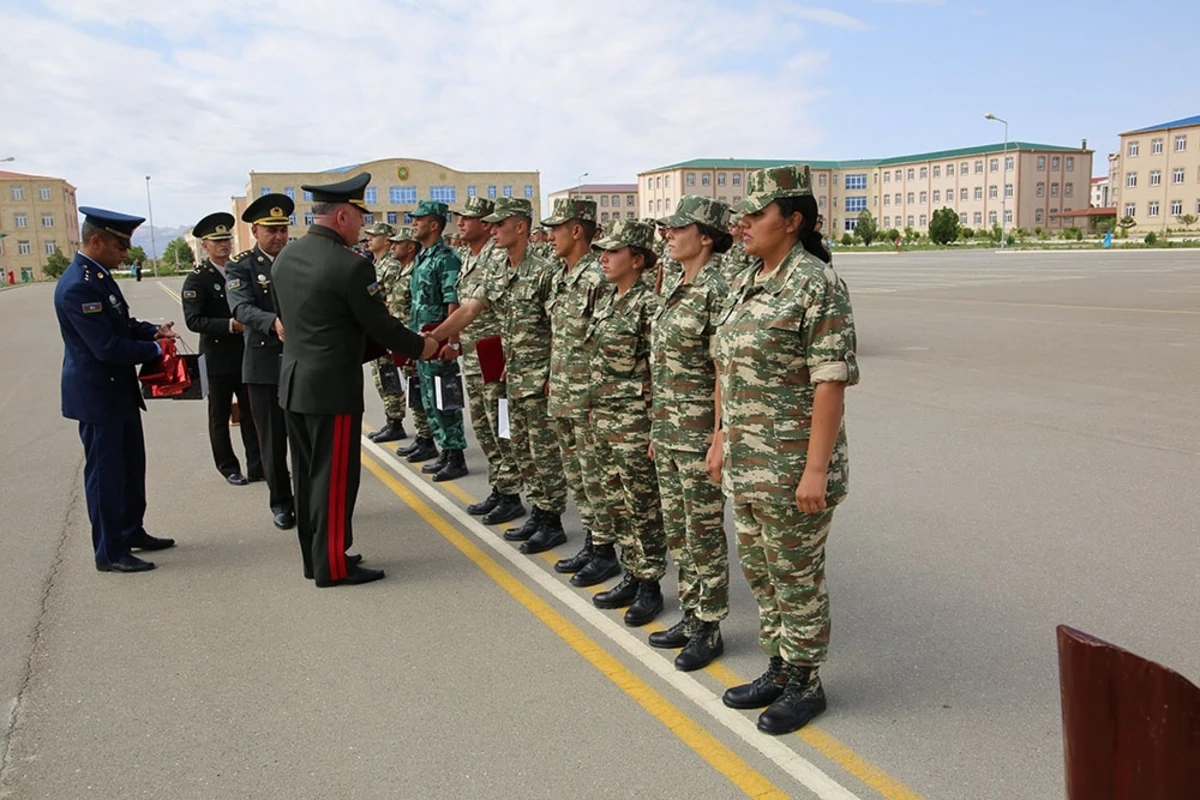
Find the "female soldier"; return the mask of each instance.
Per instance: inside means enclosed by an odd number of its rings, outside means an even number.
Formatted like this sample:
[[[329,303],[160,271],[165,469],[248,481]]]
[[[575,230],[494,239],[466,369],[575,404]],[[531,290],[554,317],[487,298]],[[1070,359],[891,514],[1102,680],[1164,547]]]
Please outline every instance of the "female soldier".
[[[592,245],[601,251],[600,261],[605,277],[615,287],[600,299],[585,338],[591,366],[591,420],[596,439],[592,455],[598,462],[593,472],[608,477],[601,487],[608,507],[617,510],[613,516],[621,521],[615,526],[625,573],[619,585],[594,597],[596,607],[610,609],[628,607],[623,619],[628,626],[641,626],[655,619],[664,607],[660,583],[666,564],[666,547],[657,477],[648,450],[650,439],[650,388],[649,351],[650,323],[658,308],[657,297],[642,276],[652,272],[657,256],[652,252],[653,228],[633,218],[614,221],[609,232]]]
[[[709,453],[710,473],[723,475],[733,508],[740,561],[760,609],[760,644],[771,659],[767,671],[753,682],[726,691],[724,704],[736,708],[766,708],[757,723],[765,733],[780,734],[798,730],[827,707],[817,670],[826,658],[829,635],[829,605],[824,573],[826,540],[835,507],[847,494],[848,462],[843,415],[844,389],[859,380],[851,305],[845,284],[827,264],[828,255],[814,231],[817,212],[807,165],[758,170],[747,177],[747,195],[740,207],[747,253],[762,260],[760,267],[740,273],[731,292],[732,303],[719,327],[715,346],[721,395],[722,426]]]
[[[705,459],[716,425],[716,380],[710,345],[718,313],[729,291],[716,256],[729,250],[733,239],[727,232],[730,210],[726,203],[688,195],[681,200],[674,214],[659,221],[667,230],[668,253],[676,268],[664,273],[661,290],[662,306],[653,328],[651,344],[653,403],[652,446],[662,500],[667,541],[678,571],[682,620],[667,630],[650,635],[649,643],[658,648],[684,648],[674,661],[678,670],[689,671],[703,668],[724,651],[719,624],[728,615],[728,547],[723,526],[724,503],[719,484],[706,474]]]

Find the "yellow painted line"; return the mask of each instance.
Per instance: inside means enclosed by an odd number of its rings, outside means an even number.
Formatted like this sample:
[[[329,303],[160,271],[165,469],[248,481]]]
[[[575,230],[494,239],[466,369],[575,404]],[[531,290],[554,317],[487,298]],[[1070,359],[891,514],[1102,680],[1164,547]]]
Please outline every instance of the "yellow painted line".
[[[176,302],[181,304],[181,297],[176,293],[161,282],[156,285],[162,290],[175,300]]]
[[[478,501],[473,496],[457,486],[452,482],[443,482],[442,487],[452,495],[467,505],[473,504]],[[430,480],[432,483],[432,476],[427,476]]]
[[[1040,308],[1064,310],[1100,311],[1124,313],[1135,313],[1200,316],[1200,311],[1177,309],[1155,309],[1131,307],[1118,307],[1064,304],[1016,302],[922,296],[910,296],[891,294],[872,294],[872,298],[916,302],[933,302],[957,304],[986,305],[1026,308]]]
[[[576,626],[552,608],[402,484],[373,459],[364,454],[362,464],[379,480],[503,589],[602,673],[746,795],[755,798],[788,798],[787,794],[597,644]]]

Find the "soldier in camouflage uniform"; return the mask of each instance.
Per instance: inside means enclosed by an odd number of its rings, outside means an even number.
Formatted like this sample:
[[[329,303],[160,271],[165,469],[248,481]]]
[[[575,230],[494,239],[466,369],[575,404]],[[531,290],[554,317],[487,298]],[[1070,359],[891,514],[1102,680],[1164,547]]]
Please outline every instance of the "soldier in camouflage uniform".
[[[406,400],[402,380],[390,354],[372,362],[372,371],[376,387],[384,405],[386,424],[368,437],[372,442],[383,443],[408,438],[403,426],[406,409]],[[368,247],[372,257],[376,276],[385,297],[391,294],[398,278],[400,264],[390,254],[390,237],[396,233],[394,227],[386,222],[376,222],[367,229]]]
[[[682,619],[669,629],[650,635],[651,646],[682,649],[675,660],[676,667],[685,672],[702,668],[724,652],[719,623],[728,616],[729,565],[728,546],[724,529],[724,500],[720,485],[708,475],[705,459],[716,429],[716,378],[710,342],[729,289],[719,270],[719,257],[733,241],[726,231],[730,207],[716,200],[687,195],[681,200],[673,214],[658,221],[667,232],[668,251],[679,267],[665,276],[661,292],[662,308],[654,323],[651,356],[654,397],[652,439],[669,545],[677,570]]]
[[[761,268],[744,271],[730,293],[732,301],[717,331],[716,348],[723,426],[710,451],[710,467],[723,472],[725,494],[732,501],[740,562],[759,606],[760,644],[771,659],[767,671],[752,683],[729,689],[722,699],[733,708],[768,708],[759,716],[758,729],[774,735],[794,731],[825,710],[826,701],[817,670],[826,658],[830,631],[829,604],[825,578],[825,545],[835,507],[847,496],[848,458],[843,416],[845,387],[859,382],[853,312],[845,284],[830,266],[807,252],[821,244],[812,227],[818,213],[807,165],[758,170],[748,176],[743,211],[747,253],[762,260]]]
[[[591,426],[595,433],[591,455],[597,463],[596,471],[603,475],[604,505],[629,524],[618,524],[615,530],[625,574],[618,586],[593,596],[596,607],[610,609],[629,607],[623,618],[628,626],[646,625],[660,614],[664,605],[659,581],[665,571],[667,551],[658,481],[650,451],[650,325],[658,310],[657,296],[641,276],[654,271],[655,257],[651,249],[654,228],[632,218],[613,221],[608,235],[596,240],[604,276],[615,288],[601,296],[585,339],[591,366]]]
[[[566,485],[556,433],[548,416],[546,390],[550,365],[550,320],[546,308],[552,294],[555,269],[551,263],[537,256],[530,247],[528,231],[532,220],[532,205],[525,198],[498,198],[493,213],[484,219],[494,226],[495,246],[507,254],[489,280],[478,283],[459,309],[431,334],[441,342],[466,328],[485,310],[494,310],[501,322],[501,337],[505,359],[505,375],[512,450],[533,508],[528,520],[521,527],[504,532],[505,540],[523,542],[523,546],[536,538],[533,548],[563,537],[561,517],[566,505]]]
[[[720,269],[727,282],[732,283],[737,276],[751,265],[752,258],[747,254],[743,240],[739,214],[727,227],[734,243],[729,251],[722,256]]]
[[[385,299],[390,314],[403,321],[411,319],[412,309],[411,277],[421,246],[412,227],[404,226],[396,229],[396,233],[388,239],[391,244],[390,254],[398,264],[396,278]],[[408,446],[397,448],[397,456],[406,457],[421,450],[433,451],[431,458],[437,455],[429,422],[420,402],[420,391],[410,392],[408,405],[412,406],[412,415],[416,439]],[[415,365],[409,364],[399,369],[402,380],[408,386],[410,380],[417,377]]]

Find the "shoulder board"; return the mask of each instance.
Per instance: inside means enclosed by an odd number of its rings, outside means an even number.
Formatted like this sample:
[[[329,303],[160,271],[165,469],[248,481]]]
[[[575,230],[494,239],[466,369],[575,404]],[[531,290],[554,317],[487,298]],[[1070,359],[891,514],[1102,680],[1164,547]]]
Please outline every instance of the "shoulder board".
[[[205,270],[203,262],[195,265],[192,271],[193,274],[202,274]]]
[[[235,262],[242,260],[246,258],[253,253],[253,249],[249,249],[238,253],[229,260]]]

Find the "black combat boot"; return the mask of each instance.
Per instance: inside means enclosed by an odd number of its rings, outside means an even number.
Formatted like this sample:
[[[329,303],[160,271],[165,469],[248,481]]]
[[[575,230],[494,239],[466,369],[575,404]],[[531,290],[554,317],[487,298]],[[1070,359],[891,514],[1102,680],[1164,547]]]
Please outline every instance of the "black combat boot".
[[[573,575],[570,580],[571,584],[578,587],[587,587],[601,583],[618,574],[621,570],[614,544],[594,545],[591,557],[585,566]]]
[[[788,681],[788,674],[784,669],[783,659],[779,656],[770,657],[767,671],[750,683],[732,687],[723,694],[723,703],[730,708],[741,709],[764,708],[775,702],[783,693]]]
[[[637,595],[640,582],[630,572],[626,571],[621,581],[612,589],[598,593],[593,598],[593,603],[597,608],[606,609],[615,609],[628,607],[632,604]]]
[[[405,430],[401,421],[389,418],[385,426],[374,433],[370,435],[369,439],[373,442],[378,443],[383,443],[402,440],[408,437],[408,433]]]
[[[675,665],[678,670],[688,672],[702,669],[723,653],[724,647],[718,622],[710,622],[700,621],[695,632],[675,660]]]
[[[636,597],[624,615],[624,623],[631,627],[639,627],[652,621],[663,611],[663,597],[658,580],[643,580],[639,582]]]
[[[555,571],[564,574],[570,574],[575,573],[582,569],[588,562],[591,558],[593,548],[592,535],[590,531],[585,531],[585,540],[581,549],[574,555],[568,558],[557,561],[554,566]]]
[[[435,474],[441,470],[446,464],[449,457],[449,449],[440,452],[435,460],[430,463],[426,463],[421,468],[422,474]]]
[[[450,481],[466,476],[469,472],[462,449],[454,449],[445,451],[447,455],[446,461],[442,468],[434,474],[433,481],[438,482]]]
[[[439,458],[439,452],[432,438],[418,438],[406,456],[406,460],[410,463],[419,463],[428,461],[432,459]]]
[[[692,611],[688,610],[684,614],[680,621],[666,630],[653,633],[648,637],[648,643],[653,647],[664,649],[674,649],[683,648],[689,642],[699,623]]]
[[[501,494],[500,499],[494,508],[484,516],[483,522],[488,525],[496,525],[511,521],[518,518],[526,513],[526,509],[521,502],[519,494]]]
[[[499,501],[501,495],[493,486],[488,496],[484,500],[467,506],[465,510],[472,516],[483,516],[489,513],[496,505]]]
[[[544,518],[547,512],[544,511],[534,504],[529,517],[521,527],[507,530],[503,533],[503,537],[506,541],[523,542],[529,539],[539,529]]]
[[[548,512],[543,512],[542,520],[536,532],[520,546],[520,552],[529,555],[540,553],[558,546],[568,539],[562,526],[561,515]]]
[[[773,735],[782,735],[798,730],[827,709],[826,698],[816,668],[784,663],[784,669],[788,676],[787,684],[780,696],[760,715],[757,726],[760,731]]]

